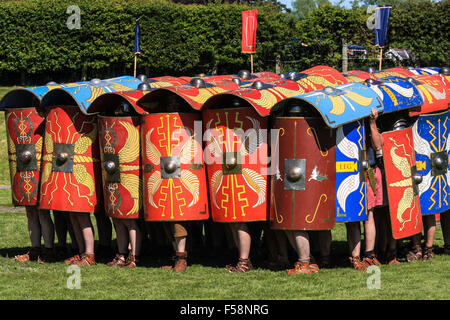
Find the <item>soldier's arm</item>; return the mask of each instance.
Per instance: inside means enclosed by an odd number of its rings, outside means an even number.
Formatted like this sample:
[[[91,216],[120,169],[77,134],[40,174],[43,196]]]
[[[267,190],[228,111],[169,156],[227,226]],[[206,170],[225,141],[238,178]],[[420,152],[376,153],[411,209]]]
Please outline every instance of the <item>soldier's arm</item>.
[[[383,145],[383,140],[381,135],[378,130],[376,123],[376,121],[378,117],[378,113],[376,109],[372,108],[372,115],[371,113],[369,123],[371,140],[372,146],[375,151],[382,149]]]

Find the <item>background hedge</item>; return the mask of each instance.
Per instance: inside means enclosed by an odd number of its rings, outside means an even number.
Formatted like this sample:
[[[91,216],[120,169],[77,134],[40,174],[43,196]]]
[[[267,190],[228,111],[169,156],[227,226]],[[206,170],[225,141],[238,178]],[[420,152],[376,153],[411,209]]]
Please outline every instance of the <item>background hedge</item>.
[[[133,46],[135,17],[140,14],[141,46],[137,73],[144,73],[152,77],[164,75],[226,74],[235,73],[240,69],[249,68],[250,55],[241,53],[241,11],[258,8],[257,52],[254,56],[255,71],[275,71],[277,57],[281,62],[281,71],[305,69],[318,64],[326,64],[337,68],[341,68],[341,49],[343,37],[349,43],[364,45],[369,48],[373,47],[373,32],[368,30],[365,23],[368,16],[363,8],[346,9],[335,6],[325,6],[315,11],[306,19],[298,20],[290,14],[279,12],[276,7],[270,5],[254,7],[232,4],[188,5],[175,4],[167,0],[25,0],[8,0],[0,2],[0,80],[3,85],[24,84],[39,84],[54,80],[59,82],[78,81],[83,78],[102,78],[133,73]],[[448,65],[450,48],[449,31],[450,2],[437,3],[423,2],[392,9],[388,41],[390,46],[411,49],[417,54],[417,64],[423,66]],[[69,30],[66,23],[70,15],[66,13],[67,8],[75,3],[81,10],[81,28]],[[363,67],[368,64],[377,65],[374,61],[368,60],[352,67]],[[383,66],[390,66],[388,61]]]

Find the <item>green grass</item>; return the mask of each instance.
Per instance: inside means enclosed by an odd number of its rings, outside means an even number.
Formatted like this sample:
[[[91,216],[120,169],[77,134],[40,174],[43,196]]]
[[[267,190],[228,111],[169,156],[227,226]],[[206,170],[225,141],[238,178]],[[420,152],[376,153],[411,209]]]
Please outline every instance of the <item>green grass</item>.
[[[168,270],[162,270],[159,266],[162,262],[156,261],[157,257],[146,257],[152,262],[147,266],[141,266],[135,269],[110,268],[103,264],[81,268],[81,290],[69,290],[66,285],[69,276],[66,265],[61,262],[42,265],[35,262],[21,263],[14,261],[12,256],[26,251],[29,244],[26,228],[26,218],[24,213],[1,213],[0,221],[0,299],[88,299],[109,299],[194,300],[198,299],[215,300],[267,300],[376,299],[448,299],[450,295],[448,271],[450,256],[438,255],[431,261],[406,263],[396,266],[381,266],[381,289],[368,289],[366,283],[371,274],[355,270],[343,265],[328,269],[322,269],[318,274],[289,276],[283,271],[274,272],[260,267],[246,274],[229,274],[222,266],[213,266],[211,259],[197,259],[190,265],[185,273],[178,274]],[[337,224],[333,231],[333,252],[337,258],[341,258],[346,249],[344,224]],[[441,230],[438,228],[435,245],[442,247],[443,243]]]

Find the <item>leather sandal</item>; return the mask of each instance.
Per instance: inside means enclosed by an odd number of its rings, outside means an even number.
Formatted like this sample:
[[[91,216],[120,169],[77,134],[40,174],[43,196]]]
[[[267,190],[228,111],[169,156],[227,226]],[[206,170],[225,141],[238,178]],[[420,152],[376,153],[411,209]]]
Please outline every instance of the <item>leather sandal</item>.
[[[367,257],[364,257],[363,260],[368,266],[373,265],[381,265],[381,264],[376,257],[376,255],[372,253],[372,254]]]
[[[37,261],[41,252],[41,248],[39,247],[32,247],[28,252],[22,255],[17,255],[13,258],[17,261],[22,262],[33,261]]]
[[[407,262],[415,261],[418,260],[422,260],[423,255],[422,252],[420,245],[415,245],[412,250],[407,253],[406,258]]]
[[[423,250],[423,254],[422,259],[423,261],[432,260],[434,255],[433,251],[433,247],[425,247]]]
[[[126,262],[125,256],[126,255],[117,253],[113,260],[107,263],[106,265],[112,267],[121,267],[125,266]]]
[[[314,273],[318,271],[318,266],[316,271],[315,267],[311,268],[312,264],[311,266],[310,262],[305,262],[297,261],[293,269],[290,269],[286,270],[286,271],[288,275],[301,274],[306,273],[304,274],[309,274]]]
[[[82,254],[79,260],[76,260],[71,263],[71,265],[83,266],[92,265],[96,265],[95,259],[95,255],[93,254]]]
[[[75,255],[63,261],[65,262],[65,263],[69,265],[73,263],[75,261],[77,261],[81,259],[81,256],[78,254]]]
[[[362,271],[366,271],[368,266],[367,262],[361,260],[359,256],[355,256],[357,257],[349,257],[350,262],[356,270]]]
[[[131,268],[136,268],[137,264],[137,259],[135,255],[133,255],[130,253],[127,258],[125,263],[124,267]]]
[[[239,258],[239,260],[236,266],[228,265],[226,265],[226,269],[231,273],[241,273],[247,272],[253,269],[252,263],[251,263],[250,259],[245,259]]]
[[[184,272],[187,268],[187,251],[183,251],[185,252],[176,252],[175,258],[175,262],[174,266],[172,270],[175,272]]]

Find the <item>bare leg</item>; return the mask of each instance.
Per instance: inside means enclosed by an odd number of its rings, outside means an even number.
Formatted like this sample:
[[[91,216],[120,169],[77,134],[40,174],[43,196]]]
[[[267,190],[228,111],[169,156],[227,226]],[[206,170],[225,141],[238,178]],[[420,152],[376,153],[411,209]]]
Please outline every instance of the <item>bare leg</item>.
[[[129,240],[131,247],[131,254],[134,256],[139,256],[140,254],[142,242],[142,234],[138,224],[138,221],[134,219],[130,220],[126,219],[128,220],[124,220],[124,224],[126,225],[128,232],[129,236]]]
[[[373,209],[368,211],[368,218],[365,222],[364,220],[365,246],[365,251],[368,252],[373,252],[375,247],[376,230],[375,225]]]
[[[245,260],[249,259],[251,244],[251,238],[248,227],[246,223],[235,223],[237,224],[233,224],[233,228],[234,232],[237,236],[238,241],[239,257],[240,259],[244,259]]]
[[[292,232],[295,240],[295,247],[298,254],[299,260],[300,261],[305,262],[309,262],[310,258],[310,248],[309,237],[308,232],[301,230],[296,230]]]

